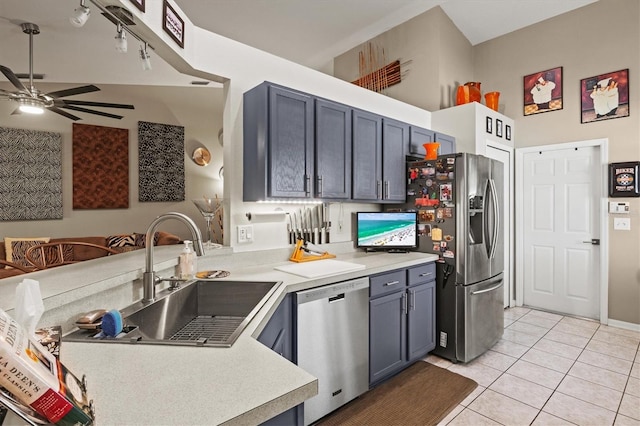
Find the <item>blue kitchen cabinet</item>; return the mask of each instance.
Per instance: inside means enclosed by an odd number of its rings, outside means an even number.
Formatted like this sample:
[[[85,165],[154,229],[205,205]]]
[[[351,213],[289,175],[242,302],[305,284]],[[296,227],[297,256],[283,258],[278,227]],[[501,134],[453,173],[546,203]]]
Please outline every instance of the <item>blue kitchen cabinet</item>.
[[[412,363],[422,358],[435,347],[435,264],[430,262],[422,265],[371,276],[370,283],[370,386],[374,386],[384,380],[396,374]]]
[[[433,142],[441,143],[438,151],[439,155],[451,154],[456,152],[456,143],[454,137],[427,129],[416,126],[410,126],[409,156],[423,159],[425,154],[425,149],[423,146],[424,143]]]
[[[382,158],[383,164],[382,169],[383,185],[382,189],[383,201],[388,202],[406,202],[406,157],[409,145],[409,132],[410,126],[405,123],[387,118],[383,118],[383,132],[382,143],[383,151]]]
[[[257,201],[272,198],[290,198],[301,199],[313,197],[314,155],[314,98],[310,95],[266,82],[246,92],[243,99],[243,130],[244,134],[243,159],[244,178],[243,183],[243,201]]]
[[[365,111],[354,109],[353,114],[352,126],[353,130],[353,163],[352,186],[352,196],[354,200],[371,201],[377,201],[381,198],[382,170],[382,116]]]
[[[404,123],[361,110],[353,110],[353,173],[352,198],[357,201],[393,203],[394,202],[404,202],[406,197],[405,158],[408,151],[409,135],[409,125]]]
[[[352,149],[352,110],[349,106],[323,99],[315,99],[315,168],[316,172],[315,189],[315,197],[323,199],[349,199],[351,195]]]
[[[294,342],[294,319],[293,294],[287,294],[278,307],[259,336],[257,340],[290,361],[295,363]],[[303,406],[300,404],[261,424],[263,425],[274,426],[294,426],[303,424]]]

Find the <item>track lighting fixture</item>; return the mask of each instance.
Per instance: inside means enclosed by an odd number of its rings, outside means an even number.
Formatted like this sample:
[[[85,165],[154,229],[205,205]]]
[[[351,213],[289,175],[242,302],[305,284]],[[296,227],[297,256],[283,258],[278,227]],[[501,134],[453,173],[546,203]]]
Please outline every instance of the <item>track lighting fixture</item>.
[[[90,10],[85,4],[85,0],[80,0],[80,5],[78,8],[74,9],[73,13],[69,19],[72,25],[76,27],[82,27],[86,22],[89,18],[90,14]]]
[[[152,66],[151,68],[150,56],[147,51],[147,43],[145,42],[143,47],[141,44],[139,54],[140,52],[140,56],[142,63],[142,69],[145,71],[151,70]]]
[[[115,37],[116,43],[116,47],[115,45],[116,51],[117,51],[121,53],[126,53],[128,49],[128,45],[126,36],[126,32],[125,32],[121,23],[117,23],[117,33]]]

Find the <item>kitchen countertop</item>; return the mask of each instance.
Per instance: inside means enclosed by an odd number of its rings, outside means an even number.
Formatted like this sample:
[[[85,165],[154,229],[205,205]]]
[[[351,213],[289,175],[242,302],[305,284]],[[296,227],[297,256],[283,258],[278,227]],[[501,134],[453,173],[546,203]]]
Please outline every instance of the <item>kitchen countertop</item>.
[[[278,250],[269,253],[259,252],[232,253],[225,251],[199,258],[198,269],[224,269],[230,272],[229,280],[281,281],[280,285],[230,348],[117,344],[111,343],[86,343],[62,341],[61,360],[77,375],[86,374],[89,395],[95,402],[97,424],[157,425],[164,424],[258,424],[292,407],[317,394],[317,379],[255,340],[270,317],[287,293],[436,260],[438,256],[422,253],[389,254],[352,251],[338,253],[336,260],[364,265],[365,269],[317,278],[308,278],[272,269],[289,263]],[[49,288],[43,292],[43,298],[52,308],[70,297],[79,297],[100,289],[99,299],[108,304],[109,286],[122,286],[121,281],[139,279],[140,270],[130,271],[125,267],[120,267],[123,276],[111,278],[109,283],[100,280],[54,295]],[[179,251],[163,249],[155,251],[156,270],[173,267]],[[128,261],[140,266],[140,256],[132,256]],[[121,308],[119,299],[115,297],[114,304],[104,308]],[[0,291],[4,303],[7,292],[6,288]],[[14,306],[2,306],[6,311]],[[39,274],[34,279],[47,277]],[[100,264],[94,267],[108,267]]]

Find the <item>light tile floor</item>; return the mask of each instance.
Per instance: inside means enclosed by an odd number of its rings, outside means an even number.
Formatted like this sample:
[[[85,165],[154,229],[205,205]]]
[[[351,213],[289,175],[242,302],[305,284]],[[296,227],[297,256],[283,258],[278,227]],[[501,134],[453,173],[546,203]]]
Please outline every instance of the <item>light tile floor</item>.
[[[574,425],[615,426],[640,425],[640,332],[600,325],[598,322],[574,318],[520,307],[504,310],[505,331],[502,339],[488,352],[466,364],[455,364],[431,354],[426,361],[473,379],[479,386],[439,424],[457,426],[464,425]]]

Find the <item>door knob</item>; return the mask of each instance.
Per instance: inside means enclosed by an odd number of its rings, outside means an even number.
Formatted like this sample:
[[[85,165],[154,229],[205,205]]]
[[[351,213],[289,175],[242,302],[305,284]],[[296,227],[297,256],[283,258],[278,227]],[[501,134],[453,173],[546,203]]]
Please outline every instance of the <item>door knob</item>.
[[[600,239],[590,239],[592,240],[582,241],[584,243],[595,245],[600,245]]]

